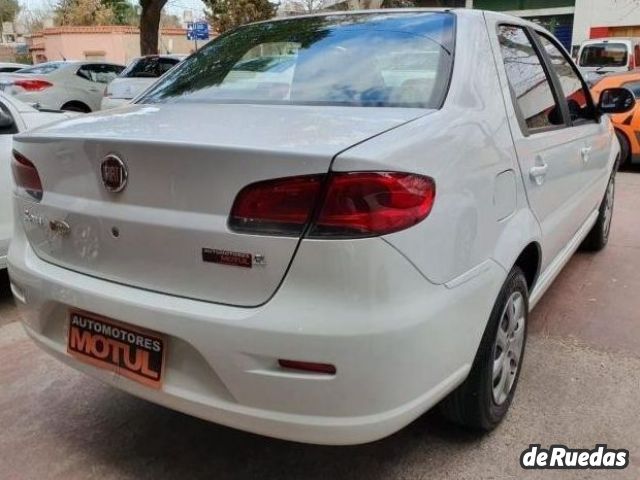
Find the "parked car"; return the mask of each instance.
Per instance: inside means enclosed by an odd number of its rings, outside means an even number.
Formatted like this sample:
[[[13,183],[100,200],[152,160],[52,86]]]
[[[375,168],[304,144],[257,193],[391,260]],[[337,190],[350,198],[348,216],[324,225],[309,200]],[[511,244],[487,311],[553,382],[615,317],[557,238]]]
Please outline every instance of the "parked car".
[[[104,62],[74,61],[58,61],[44,63],[20,70],[11,74],[0,76],[0,89],[26,103],[33,103],[49,109],[57,109],[87,113],[92,111],[99,110],[105,86],[123,70],[125,66]]]
[[[170,54],[172,55],[152,55],[140,57],[135,59],[114,79],[105,88],[101,106],[103,110],[120,106],[129,102],[148,87],[153,84],[156,80],[186,57],[186,55]]]
[[[6,266],[6,258],[10,239],[12,235],[13,225],[11,197],[12,186],[10,165],[12,156],[12,139],[14,134],[65,118],[69,118],[72,114],[62,112],[46,111],[40,111],[13,98],[8,97],[0,93],[0,270],[4,270]]]
[[[27,333],[46,351],[77,369],[147,400],[218,423],[271,436],[312,443],[351,444],[376,440],[398,430],[440,402],[447,416],[463,426],[490,431],[503,419],[513,398],[523,359],[529,313],[580,244],[596,251],[607,244],[614,200],[615,165],[620,149],[607,114],[632,109],[635,99],[626,88],[603,91],[597,106],[565,50],[546,29],[520,18],[477,10],[338,12],[245,25],[212,41],[149,88],[131,105],[74,119],[15,137],[16,211],[22,212],[9,253],[10,275]],[[261,56],[294,56],[296,73],[274,82],[271,72],[246,82],[235,67]],[[421,52],[425,62],[407,63],[405,52]]]
[[[611,115],[611,120],[615,128],[615,131],[621,146],[620,165],[622,166],[631,163],[635,164],[640,163],[640,113],[638,107],[638,102],[631,111],[624,113]],[[591,88],[594,99],[598,99],[602,91],[610,88],[623,87],[628,89],[633,92],[637,101],[640,97],[640,71],[606,75]]]
[[[578,66],[588,81],[592,82],[596,81],[599,76],[610,73],[619,73],[633,70],[637,67],[640,67],[640,38],[613,37],[609,38],[604,38],[587,40],[581,44],[578,53]]]
[[[9,73],[26,68],[30,67],[30,65],[26,64],[15,63],[5,62],[0,62],[0,73]]]

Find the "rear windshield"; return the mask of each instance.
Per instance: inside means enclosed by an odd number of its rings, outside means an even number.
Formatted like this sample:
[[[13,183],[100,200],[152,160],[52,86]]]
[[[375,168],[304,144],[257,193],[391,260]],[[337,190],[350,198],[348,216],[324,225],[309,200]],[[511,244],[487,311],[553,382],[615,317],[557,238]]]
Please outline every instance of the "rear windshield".
[[[161,76],[176,65],[180,59],[161,57],[145,57],[134,60],[126,69],[121,72],[120,77],[133,78],[156,78]]]
[[[301,104],[352,106],[393,106],[427,108],[439,108],[445,96],[453,61],[455,18],[453,14],[441,12],[397,13],[317,16],[248,25],[221,36],[184,61],[156,84],[140,99],[139,103],[186,102]]]
[[[584,46],[580,55],[579,62],[579,66],[586,67],[623,67],[627,65],[627,60],[628,48],[626,44],[622,43],[603,43],[601,44],[592,44]]]
[[[53,72],[57,70],[67,64],[64,62],[49,62],[36,65],[32,67],[29,67],[18,70],[14,73],[27,74],[36,74],[45,75]]]

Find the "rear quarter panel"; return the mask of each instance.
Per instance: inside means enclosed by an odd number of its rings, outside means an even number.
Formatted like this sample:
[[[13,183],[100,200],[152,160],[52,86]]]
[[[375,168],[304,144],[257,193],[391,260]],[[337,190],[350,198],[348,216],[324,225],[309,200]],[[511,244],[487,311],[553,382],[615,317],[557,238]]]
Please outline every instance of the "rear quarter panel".
[[[339,171],[362,170],[395,170],[419,173],[433,177],[436,183],[436,201],[428,218],[414,227],[383,238],[399,250],[432,282],[439,284],[464,280],[485,263],[495,259],[507,272],[528,242],[539,240],[539,227],[528,207],[507,119],[502,92],[482,12],[457,17],[458,21],[454,67],[449,93],[442,109],[368,141],[341,154],[332,168]],[[504,178],[510,178],[509,194],[504,195]]]

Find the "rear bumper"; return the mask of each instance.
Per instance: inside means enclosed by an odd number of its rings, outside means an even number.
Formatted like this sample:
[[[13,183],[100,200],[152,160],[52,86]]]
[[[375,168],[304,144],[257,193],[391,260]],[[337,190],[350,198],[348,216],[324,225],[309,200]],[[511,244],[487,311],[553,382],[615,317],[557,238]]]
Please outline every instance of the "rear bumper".
[[[354,444],[376,440],[399,430],[435,404],[465,379],[505,272],[492,262],[480,273],[455,288],[430,284],[396,251],[379,238],[356,242],[303,242],[292,268],[279,291],[270,302],[259,308],[232,307],[180,298],[120,285],[59,268],[37,258],[21,232],[16,235],[9,254],[9,273],[26,330],[36,343],[62,361],[122,390],[173,409],[234,428],[285,439],[319,444]],[[71,306],[162,333],[169,340],[163,389],[153,390],[126,379],[77,361],[66,353],[67,316]],[[338,368],[335,376],[284,371],[278,367],[277,358],[333,363]]]

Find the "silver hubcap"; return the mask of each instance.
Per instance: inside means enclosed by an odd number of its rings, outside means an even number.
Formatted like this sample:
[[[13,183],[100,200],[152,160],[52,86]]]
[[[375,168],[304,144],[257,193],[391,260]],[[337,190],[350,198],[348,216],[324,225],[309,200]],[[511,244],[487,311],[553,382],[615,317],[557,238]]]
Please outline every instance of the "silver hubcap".
[[[606,238],[608,236],[612,219],[613,208],[614,200],[614,196],[615,184],[612,178],[609,183],[605,197],[604,214],[604,234]]]
[[[500,405],[504,403],[512,389],[520,364],[524,342],[526,315],[524,298],[520,292],[514,292],[510,296],[502,313],[498,327],[493,349],[492,393],[495,404]]]

